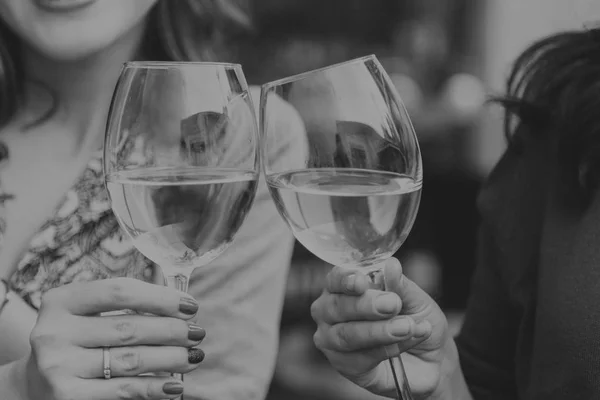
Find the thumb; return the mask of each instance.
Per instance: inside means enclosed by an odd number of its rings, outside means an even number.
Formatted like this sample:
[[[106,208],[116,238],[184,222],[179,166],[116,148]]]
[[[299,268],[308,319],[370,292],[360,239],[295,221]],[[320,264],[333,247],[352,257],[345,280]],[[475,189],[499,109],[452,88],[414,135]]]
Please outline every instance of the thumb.
[[[409,315],[418,314],[430,306],[433,301],[429,295],[416,284],[403,275],[403,271],[400,262],[395,258],[390,258],[385,264],[383,269],[384,279],[386,290],[398,294],[402,302],[402,314]]]

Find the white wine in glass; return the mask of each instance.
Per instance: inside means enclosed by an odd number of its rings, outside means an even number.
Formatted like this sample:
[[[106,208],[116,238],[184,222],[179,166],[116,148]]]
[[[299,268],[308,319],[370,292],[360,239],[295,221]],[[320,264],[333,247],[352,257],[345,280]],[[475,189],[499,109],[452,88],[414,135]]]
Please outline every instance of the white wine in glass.
[[[168,285],[186,293],[190,276],[195,268],[208,264],[228,248],[249,212],[256,194],[259,172],[259,155],[258,132],[254,110],[242,70],[239,65],[216,63],[133,62],[125,64],[115,91],[109,116],[104,149],[104,172],[112,208],[121,226],[132,239],[137,249],[162,269]]]
[[[276,104],[283,100],[295,109],[303,123],[307,153],[294,163],[270,164],[267,158],[263,157],[265,175],[271,194],[280,213],[288,224],[297,240],[316,256],[331,264],[351,268],[365,268],[375,288],[386,290],[380,264],[397,251],[407,238],[416,217],[421,196],[422,178],[422,164],[419,146],[412,124],[399,96],[386,73],[374,55],[354,60],[265,84],[262,88],[260,110],[263,154],[269,154],[271,144],[278,142],[284,133],[275,130]],[[400,356],[389,360],[395,379],[397,399],[413,399]]]

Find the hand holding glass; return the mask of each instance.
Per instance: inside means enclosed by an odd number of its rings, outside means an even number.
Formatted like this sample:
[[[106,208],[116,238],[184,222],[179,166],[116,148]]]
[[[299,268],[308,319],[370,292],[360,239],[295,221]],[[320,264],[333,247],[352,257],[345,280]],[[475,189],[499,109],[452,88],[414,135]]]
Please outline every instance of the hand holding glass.
[[[416,216],[420,200],[422,180],[421,156],[413,126],[398,94],[374,55],[263,85],[260,104],[263,165],[271,194],[280,213],[287,222],[298,241],[318,257],[333,265],[367,268],[373,287],[385,290],[383,275],[378,265],[393,255],[407,238]],[[285,133],[274,130],[278,106],[282,99],[297,111],[304,126],[304,141],[307,151],[301,162],[271,164],[265,155],[285,137]],[[398,399],[412,399],[401,358],[397,357],[389,360],[394,375]]]
[[[104,150],[104,171],[113,211],[139,251],[162,268],[169,286],[187,292],[189,278],[195,268],[208,264],[222,253],[231,243],[251,207],[256,192],[259,171],[258,136],[254,111],[245,79],[240,66],[231,64],[199,63],[132,62],[124,65],[111,105]]]

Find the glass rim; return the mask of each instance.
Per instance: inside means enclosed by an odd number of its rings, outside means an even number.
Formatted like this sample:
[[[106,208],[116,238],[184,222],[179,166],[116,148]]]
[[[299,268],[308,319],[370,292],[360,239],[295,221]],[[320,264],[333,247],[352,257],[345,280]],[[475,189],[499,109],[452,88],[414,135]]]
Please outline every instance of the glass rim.
[[[242,65],[238,63],[214,62],[192,61],[128,61],[122,64],[124,68],[144,68],[149,69],[171,67],[199,66],[205,66],[222,67],[232,69],[242,69]]]
[[[279,86],[294,82],[302,79],[310,75],[323,72],[332,69],[342,66],[354,64],[363,63],[369,60],[378,60],[375,54],[371,54],[365,56],[353,59],[330,65],[301,73],[287,77],[272,81],[261,85],[261,89],[264,91],[271,89],[272,87]]]

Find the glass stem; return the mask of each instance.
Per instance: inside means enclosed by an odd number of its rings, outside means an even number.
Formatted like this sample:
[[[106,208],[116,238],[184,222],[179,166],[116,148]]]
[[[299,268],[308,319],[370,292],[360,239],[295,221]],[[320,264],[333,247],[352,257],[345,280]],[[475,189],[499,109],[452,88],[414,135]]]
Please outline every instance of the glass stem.
[[[166,280],[166,285],[171,288],[173,288],[182,292],[187,293],[188,289],[189,281],[190,276],[186,274],[180,274],[182,273],[174,275],[167,275]]]
[[[178,290],[187,294],[189,283],[191,273],[179,273],[177,274],[166,274],[166,286]],[[183,374],[179,373],[172,373],[171,376],[182,381],[183,382],[184,378]],[[181,395],[174,400],[182,400],[185,398]]]
[[[386,348],[386,353],[388,353],[388,361],[391,368],[392,374],[394,380],[396,395],[395,399],[402,400],[413,400],[409,384],[403,363],[400,355],[393,357],[389,357],[389,354]],[[377,290],[388,291],[385,281],[385,276],[382,268],[371,270],[368,274],[370,281],[370,287]]]

